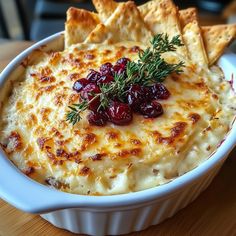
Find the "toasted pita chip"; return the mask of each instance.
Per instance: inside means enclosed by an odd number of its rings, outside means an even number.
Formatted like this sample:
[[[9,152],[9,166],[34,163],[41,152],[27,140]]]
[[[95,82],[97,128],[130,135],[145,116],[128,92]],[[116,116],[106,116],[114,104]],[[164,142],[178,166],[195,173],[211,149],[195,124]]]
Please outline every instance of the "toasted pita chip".
[[[197,63],[201,65],[208,65],[208,57],[205,49],[204,42],[201,32],[201,29],[198,23],[198,13],[196,8],[188,8],[179,11],[179,15],[180,23],[183,33],[183,38],[186,46],[188,50],[188,55],[191,60],[195,63]]]
[[[182,29],[189,23],[194,21],[198,21],[198,13],[196,8],[189,8],[181,10],[180,9],[179,14],[180,24]]]
[[[225,49],[229,44],[236,36],[236,24],[231,24],[233,25],[222,25],[208,26],[202,27],[202,33],[206,50],[207,54],[208,54],[209,64],[211,65],[216,62],[218,58],[222,55]]]
[[[135,31],[136,33],[134,37],[127,33],[126,26],[124,30],[119,30],[119,38],[114,37],[116,26],[112,34],[110,31],[110,27],[112,28],[115,21],[120,18],[117,16],[112,17],[107,25],[97,25],[101,22],[97,14],[84,10],[74,8],[70,8],[67,12],[67,17],[65,35],[65,46],[67,47],[73,44],[79,43],[84,41],[91,31],[95,31],[92,38],[92,34],[87,40],[95,41],[105,41],[114,42],[121,41],[123,36],[124,36],[123,40],[138,40],[139,37],[146,38],[137,33],[137,28]],[[158,33],[158,29],[162,30],[164,28],[169,35],[176,31],[174,29],[179,30],[178,20],[172,30],[168,30],[174,21],[172,4],[170,0],[161,0],[159,1],[155,0],[138,7],[142,15],[148,24],[148,26],[154,29],[154,33]],[[235,25],[221,25],[219,26],[214,26],[202,27],[202,35],[209,61],[209,64],[213,64],[217,60],[234,37],[236,33]],[[197,19],[197,12],[195,8],[189,8],[184,10],[179,11],[180,24],[184,30],[184,40],[189,51],[193,51],[191,49],[190,41],[186,37],[187,32],[198,34],[195,22],[184,29],[185,26]],[[117,3],[112,0],[92,0],[96,3],[97,10],[100,3],[101,10],[100,11],[104,21],[114,12],[118,5],[122,5],[121,3]],[[197,56],[201,59],[201,63],[207,59],[202,50],[196,50],[202,54]],[[159,19],[155,18],[156,14],[153,13],[155,7],[161,12]],[[122,24],[127,24],[129,16],[127,13],[126,23],[122,19]],[[198,43],[199,48],[202,48],[201,39]],[[102,7],[106,6],[106,10],[102,14]],[[185,54],[185,49],[182,48],[182,54]],[[193,61],[196,60],[189,54],[188,54]],[[146,25],[143,31],[147,30]],[[133,25],[135,25],[133,20],[131,20]],[[153,21],[151,20],[152,16],[154,17]],[[166,22],[163,21],[167,18]],[[160,7],[163,9],[160,11]],[[167,16],[169,13],[171,16]],[[160,18],[162,22],[160,24]],[[155,20],[157,24],[155,26]],[[96,26],[98,30],[95,30]]]
[[[103,23],[104,22],[109,18],[118,6],[121,3],[118,3],[112,0],[92,0],[93,4],[99,15],[99,16]],[[147,15],[147,13],[151,10],[152,4],[150,4],[150,2],[147,3],[140,6],[138,6],[139,11],[140,9],[141,14],[143,17]]]
[[[142,5],[138,6],[138,8],[143,18],[144,19],[151,10],[153,6],[154,5],[155,5],[154,1],[148,1],[148,2]]]
[[[177,10],[175,6],[171,0],[154,0],[146,3],[138,7],[139,10],[147,26],[152,32],[153,34],[162,33],[168,33],[169,36],[172,37],[176,35],[181,35],[180,26],[178,22],[178,14]],[[99,16],[102,20],[104,22],[109,18],[120,3],[118,3],[112,0],[93,0],[94,5],[99,14]],[[190,14],[190,10],[186,10],[181,14],[185,16],[185,21]],[[180,53],[186,56],[187,54],[186,48],[182,47],[183,48],[179,49]],[[172,31],[174,35],[169,35]],[[168,24],[171,23],[171,25]]]
[[[142,42],[146,44],[149,42],[152,37],[152,33],[148,29],[145,24],[141,16],[139,11],[134,3],[130,1],[125,3],[120,3],[113,14],[108,18],[104,24],[99,24],[91,33],[88,37],[85,42],[90,43],[113,43],[120,42],[125,40]]]
[[[199,64],[202,66],[207,66],[208,64],[208,60],[207,55],[205,51],[204,43],[201,34],[201,30],[199,26],[197,21],[193,20],[194,21],[190,22],[186,25],[185,26],[183,30],[183,38],[186,46],[188,50],[188,55],[189,57],[194,63]]]
[[[98,13],[100,18],[103,23],[109,18],[118,6],[119,3],[116,2],[112,0],[93,0],[93,4],[95,7]]]
[[[67,20],[65,24],[65,46],[66,48],[73,44],[79,43],[84,41],[90,33],[100,22],[98,15],[94,13],[84,10],[71,7],[71,8],[68,9],[67,14]]]
[[[154,34],[163,33],[167,33],[169,36],[171,38],[177,35],[180,35],[180,39],[183,41],[180,25],[179,20],[178,12],[176,7],[172,1],[170,0],[152,0],[154,1],[150,1],[143,5],[139,7],[140,12],[144,19],[144,21],[152,32]],[[178,47],[177,51],[184,56],[187,57],[187,52],[186,47]]]

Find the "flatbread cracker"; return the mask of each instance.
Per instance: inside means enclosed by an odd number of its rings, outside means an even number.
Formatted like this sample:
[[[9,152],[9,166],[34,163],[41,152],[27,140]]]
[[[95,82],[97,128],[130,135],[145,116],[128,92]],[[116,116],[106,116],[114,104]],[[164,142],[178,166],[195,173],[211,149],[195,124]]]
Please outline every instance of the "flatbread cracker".
[[[120,3],[113,14],[108,18],[104,24],[99,24],[91,33],[88,37],[85,42],[88,43],[115,43],[127,40],[128,41],[134,41],[141,42],[146,44],[150,41],[153,36],[151,32],[147,27],[144,22],[134,2],[129,1],[125,3]]]
[[[188,55],[191,60],[192,61],[197,64],[199,64],[202,66],[207,66],[208,64],[208,60],[204,45],[204,43],[201,34],[201,30],[196,20],[194,20],[190,22],[183,28],[183,36],[184,42],[188,50]]]
[[[189,23],[194,21],[198,21],[198,13],[196,8],[189,8],[181,10],[180,9],[179,14],[180,24],[182,29]]]
[[[152,0],[154,1],[150,1],[143,5],[139,7],[140,12],[144,19],[144,21],[147,25],[154,35],[160,33],[167,33],[169,36],[171,38],[177,35],[180,35],[180,39],[183,41],[177,8],[171,0]],[[185,57],[187,57],[187,51],[185,46],[177,48],[177,52],[178,52]]]
[[[170,38],[177,35],[181,35],[181,28],[179,22],[177,9],[171,0],[154,0],[146,3],[138,7],[142,17],[143,17],[144,21],[153,34],[162,33],[168,33]],[[99,15],[103,22],[104,22],[109,18],[120,3],[118,3],[112,0],[93,0],[93,3]],[[183,19],[184,19],[186,23],[191,14],[194,8],[189,8],[181,13]],[[187,57],[187,51],[185,47],[180,47],[182,48],[178,48],[178,52]],[[98,29],[105,28],[100,26]],[[182,41],[184,39],[181,37]]]
[[[70,8],[67,12],[67,20],[65,26],[65,47],[82,42],[87,38],[86,42],[118,42],[124,40],[132,40],[145,42],[149,41],[151,37],[147,27],[150,28],[153,34],[162,33],[167,33],[171,38],[175,35],[181,35],[181,28],[184,32],[184,40],[188,51],[183,46],[179,52],[183,55],[188,55],[194,61],[199,58],[198,62],[202,63],[208,59],[211,66],[220,56],[228,45],[236,35],[235,25],[223,25],[202,27],[202,36],[205,46],[206,56],[203,50],[194,50],[199,55],[194,58],[190,53],[193,49],[191,40],[187,38],[187,34],[195,35],[199,35],[196,23],[197,19],[197,11],[195,8],[191,8],[180,10],[179,15],[176,8],[171,0],[156,0],[150,1],[145,4],[138,7],[144,19],[145,25],[142,20],[139,13],[137,13],[137,7],[133,6],[135,12],[133,13],[130,7],[124,7],[123,3],[118,3],[112,0],[93,0],[95,6],[99,13],[99,15],[82,9]],[[202,41],[198,36],[196,37],[198,49],[202,48]],[[125,17],[118,14],[123,14],[125,11]],[[119,5],[119,9],[117,12],[116,10]],[[100,24],[104,21],[104,25]],[[140,24],[139,28],[136,27]]]
[[[233,25],[222,25],[208,26],[202,27],[202,33],[206,50],[206,51],[208,55],[209,63],[210,65],[214,64],[217,60],[223,53],[225,49],[229,44],[236,36],[236,24],[231,24]]]
[[[92,0],[93,4],[99,15],[99,16],[103,23],[104,22],[109,18],[118,6],[121,3],[116,2],[112,0]],[[151,10],[152,6],[152,4],[150,4],[151,1],[148,2],[140,6],[138,6],[139,11],[140,9],[141,14],[143,17],[147,15],[147,13]]]
[[[183,40],[181,33],[181,30],[178,17],[178,13],[177,9],[171,0],[154,0],[146,3],[138,7],[146,25],[151,30],[153,34],[163,33],[167,33],[171,39],[173,36],[180,35],[181,40]],[[114,9],[118,7],[121,3],[117,3],[112,0],[93,0],[95,7],[99,14],[99,15],[103,22],[105,22],[107,17],[109,17],[113,13]],[[186,47],[178,47],[178,52],[186,57],[187,57],[187,52]],[[97,32],[99,28],[100,30],[105,27],[98,26]]]
[[[71,7],[71,8],[68,9],[67,14],[67,20],[65,24],[65,48],[66,48],[73,44],[84,42],[84,41],[90,33],[100,22],[100,20],[97,14],[84,10]]]
[[[144,21],[147,23],[154,34],[163,33],[168,33],[170,37],[176,36],[176,32],[180,32],[178,24],[177,15],[177,10],[175,6],[171,0],[154,0],[148,2],[141,7],[143,7],[147,6],[146,9],[150,9],[144,14],[143,11],[140,11],[143,17],[144,17]]]
[[[154,1],[148,1],[148,2],[142,5],[138,6],[138,8],[140,12],[143,17],[144,18],[150,11],[152,9],[153,3],[150,3]]]
[[[110,17],[117,7],[118,7],[119,3],[116,2],[112,0],[93,0],[93,4],[98,13],[100,18],[103,23]]]
[[[202,35],[202,37],[207,58],[208,58],[208,64],[211,65],[215,63],[218,58],[222,55],[224,50],[233,39],[235,38],[236,34],[236,26],[234,25],[217,25],[213,26],[205,26],[201,27]],[[186,30],[187,31],[191,30],[189,29],[194,27],[196,32],[196,26],[190,25],[188,25],[191,22],[197,21],[198,20],[197,11],[195,8],[190,8],[179,11],[180,15],[180,19],[181,27],[183,27],[183,29],[185,36],[184,36],[189,53],[190,51],[191,53],[192,44],[191,40],[188,38]],[[195,49],[194,55],[195,54],[199,54],[200,51]],[[199,58],[203,58],[204,54],[201,50],[201,52],[202,56],[198,55]],[[198,44],[198,49],[202,47]],[[194,57],[193,59],[192,57],[193,61],[195,61]],[[189,26],[187,28],[186,25],[187,25]]]

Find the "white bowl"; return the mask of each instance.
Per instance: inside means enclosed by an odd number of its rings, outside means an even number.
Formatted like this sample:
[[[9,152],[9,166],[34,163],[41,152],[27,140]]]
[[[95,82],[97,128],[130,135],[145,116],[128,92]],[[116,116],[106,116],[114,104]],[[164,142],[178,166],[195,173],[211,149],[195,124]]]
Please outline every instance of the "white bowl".
[[[226,159],[236,142],[236,126],[235,122],[233,127],[222,144],[212,156],[198,167],[168,183],[154,188],[132,193],[109,196],[84,196],[66,193],[49,188],[34,181],[21,173],[8,159],[2,150],[0,150],[0,197],[23,211],[40,214],[44,218],[56,226],[73,232],[94,235],[104,235],[108,234],[113,235],[123,234],[144,229],[151,225],[157,224],[171,216],[194,200],[211,182]],[[7,94],[10,87],[10,80],[16,80],[23,71],[22,61],[26,58],[36,49],[40,49],[45,51],[54,50],[58,51],[63,50],[63,33],[61,32],[44,39],[24,51],[11,62],[0,75],[0,103]],[[236,78],[236,58],[235,54],[225,53],[218,62],[225,73],[226,79]]]

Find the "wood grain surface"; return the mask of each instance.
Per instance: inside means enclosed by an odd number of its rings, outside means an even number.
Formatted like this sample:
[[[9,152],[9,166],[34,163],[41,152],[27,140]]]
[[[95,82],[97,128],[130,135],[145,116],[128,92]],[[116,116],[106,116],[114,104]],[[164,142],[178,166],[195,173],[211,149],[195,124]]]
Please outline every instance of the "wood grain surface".
[[[194,202],[178,213],[173,217],[156,226],[153,226],[144,231],[128,234],[132,236],[144,235],[142,236],[170,235],[177,236],[190,235],[225,236],[232,236],[236,235],[236,149],[234,149],[218,175],[207,190],[200,195]],[[0,199],[0,236],[52,236],[63,236],[76,235],[67,231],[56,228],[39,216],[21,212]],[[32,42],[9,42],[0,44],[0,72],[12,58],[25,48],[29,46]]]

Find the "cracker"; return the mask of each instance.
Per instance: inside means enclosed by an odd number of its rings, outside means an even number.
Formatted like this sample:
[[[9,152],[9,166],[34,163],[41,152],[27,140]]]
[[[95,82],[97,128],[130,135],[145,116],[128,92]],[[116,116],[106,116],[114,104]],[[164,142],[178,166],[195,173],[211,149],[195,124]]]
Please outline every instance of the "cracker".
[[[188,55],[193,61],[202,63],[208,59],[210,66],[218,59],[228,45],[236,35],[235,25],[223,25],[202,27],[202,40],[199,33],[199,29],[197,23],[197,9],[191,8],[180,10],[179,15],[176,8],[171,0],[156,0],[150,1],[145,4],[138,7],[143,18],[144,23],[134,4],[123,5],[126,3],[117,3],[112,0],[93,0],[95,6],[99,15],[82,9],[70,8],[67,12],[67,20],[65,26],[65,47],[82,42],[87,38],[86,42],[119,42],[125,40],[140,41],[146,43],[152,36],[148,30],[147,27],[155,34],[160,33],[167,33],[171,37],[177,35],[181,35],[181,29],[182,27],[184,41],[189,52],[183,47],[179,48],[178,52],[185,56]],[[194,43],[195,47],[192,46],[193,35],[196,35]],[[197,56],[190,53],[194,49]],[[205,51],[202,42],[203,40],[205,45]],[[141,30],[137,28],[138,23]]]
[[[143,17],[144,18],[150,11],[152,9],[153,3],[152,2],[154,1],[148,1],[148,2],[138,7],[138,8],[140,12]]]
[[[180,9],[179,14],[180,23],[182,30],[184,27],[184,26],[191,22],[196,21],[198,21],[198,13],[196,8],[189,8],[181,10]]]
[[[90,33],[97,25],[100,21],[98,15],[94,13],[84,10],[71,7],[71,8],[68,9],[67,14],[67,20],[65,24],[65,46],[66,48],[73,44],[79,43],[84,41]]]
[[[112,15],[108,18],[104,24],[99,24],[91,33],[88,37],[85,42],[90,43],[115,43],[127,40],[128,41],[134,41],[141,42],[147,44],[151,39],[153,34],[149,31],[142,18],[139,11],[134,3],[134,2],[129,1],[125,3],[120,3]]]
[[[147,25],[154,35],[160,33],[165,33],[169,35],[169,39],[177,35],[180,35],[180,39],[183,41],[177,8],[171,0],[152,0],[154,1],[150,1],[143,5],[139,7],[140,12],[144,19],[144,21]],[[187,57],[187,51],[185,46],[177,48],[177,52],[178,52],[184,56]]]
[[[236,24],[231,24],[233,25],[222,25],[208,26],[202,27],[202,33],[206,50],[206,51],[208,55],[209,63],[210,65],[214,64],[217,60],[223,53],[225,49],[229,44],[236,36]]]
[[[194,8],[189,8],[184,10],[179,11],[180,15],[180,19],[181,27],[183,27],[184,35],[185,33],[184,39],[186,43],[189,53],[195,48],[197,48],[194,53],[200,58],[208,58],[208,64],[210,65],[214,64],[219,57],[223,54],[224,50],[235,37],[236,33],[236,25],[223,25],[207,26],[201,27],[202,38],[195,47],[192,46],[193,42],[188,38],[187,33],[191,28],[196,31],[196,25],[187,25],[190,23],[198,20],[197,14],[197,10]],[[204,48],[200,45],[202,44],[202,40],[203,40],[205,51],[207,55],[205,57],[203,51],[199,51],[200,48]],[[190,58],[195,62],[196,58],[191,58],[195,55],[192,54]],[[201,63],[202,65],[203,59]]]
[[[93,4],[95,7],[97,11],[102,22],[105,22],[112,14],[118,6],[119,3],[116,2],[112,0],[93,0]]]
[[[196,20],[194,20],[190,22],[183,28],[183,38],[186,46],[188,50],[188,55],[189,57],[194,63],[199,64],[203,66],[207,66],[208,64],[208,60],[204,45],[204,43],[201,34],[201,30]]]

